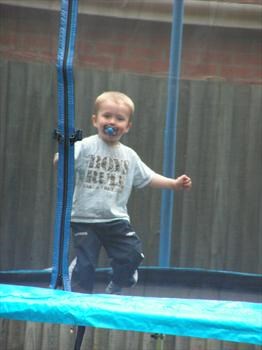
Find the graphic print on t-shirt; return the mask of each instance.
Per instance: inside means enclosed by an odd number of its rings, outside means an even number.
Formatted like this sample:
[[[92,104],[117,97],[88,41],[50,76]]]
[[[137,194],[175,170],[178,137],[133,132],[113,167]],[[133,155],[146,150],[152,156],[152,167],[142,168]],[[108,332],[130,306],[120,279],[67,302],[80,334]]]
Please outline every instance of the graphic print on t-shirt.
[[[91,155],[89,154],[85,163],[85,168],[80,170],[80,176],[83,183],[84,187],[92,189],[103,189],[108,191],[117,192],[122,191],[124,187],[127,173],[129,168],[129,164],[128,160],[119,159],[107,156],[102,157],[99,155]]]

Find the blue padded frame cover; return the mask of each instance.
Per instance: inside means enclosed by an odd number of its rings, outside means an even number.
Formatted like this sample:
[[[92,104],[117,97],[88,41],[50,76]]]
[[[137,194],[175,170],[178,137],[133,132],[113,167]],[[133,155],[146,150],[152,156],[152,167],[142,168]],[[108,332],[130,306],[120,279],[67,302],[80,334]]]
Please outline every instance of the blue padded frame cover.
[[[97,294],[84,294],[41,288],[7,285],[1,284],[0,289],[0,317],[9,319],[77,325],[133,331],[205,338],[254,344],[262,344],[262,303],[190,299],[142,297]]]

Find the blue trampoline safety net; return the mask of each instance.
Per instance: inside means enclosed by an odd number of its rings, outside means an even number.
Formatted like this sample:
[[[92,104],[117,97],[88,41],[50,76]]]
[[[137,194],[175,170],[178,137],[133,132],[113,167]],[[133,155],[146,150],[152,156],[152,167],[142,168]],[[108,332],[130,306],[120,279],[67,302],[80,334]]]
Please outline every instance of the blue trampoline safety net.
[[[262,7],[259,0],[196,1],[176,0],[171,1],[96,0],[82,1],[78,9],[78,0],[38,1],[0,0],[0,89],[1,93],[0,144],[0,318],[4,319],[202,338],[262,345],[262,322],[261,283],[260,235],[261,231],[261,178],[261,125],[262,98],[261,51]],[[111,295],[103,294],[108,277],[107,270],[98,275],[98,288],[93,295],[71,292],[70,276],[71,240],[70,222],[75,179],[74,144],[83,137],[90,137],[95,131],[89,119],[93,114],[93,102],[101,93],[108,90],[121,91],[135,100],[134,126],[122,142],[135,150],[152,169],[163,169],[163,174],[169,178],[185,173],[193,179],[192,191],[178,193],[174,207],[174,193],[164,186],[163,193],[144,191],[137,200],[130,200],[129,211],[143,241],[147,265],[159,259],[157,268],[140,268],[137,290],[143,296]],[[115,185],[117,177],[122,187],[123,177],[109,165],[104,173],[102,156],[90,153],[87,157],[97,159],[97,169],[89,164],[82,174],[85,188],[96,188],[99,181],[107,202],[111,197],[105,180]],[[194,266],[189,269],[169,268],[173,262],[177,266]],[[59,163],[54,167],[53,160],[55,152],[59,152]],[[108,157],[110,163],[116,160],[116,169],[120,168],[118,158]],[[101,266],[108,266],[108,260],[102,256]],[[215,267],[215,271],[200,270],[199,266],[206,268]]]

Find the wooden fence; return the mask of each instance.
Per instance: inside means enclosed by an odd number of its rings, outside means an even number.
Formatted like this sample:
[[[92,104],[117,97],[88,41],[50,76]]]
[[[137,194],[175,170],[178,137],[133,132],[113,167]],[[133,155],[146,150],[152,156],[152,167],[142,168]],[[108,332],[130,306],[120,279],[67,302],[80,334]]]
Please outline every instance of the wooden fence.
[[[257,85],[244,85],[215,81],[181,81],[181,87],[177,133],[176,174],[188,173],[193,179],[193,190],[187,193],[176,193],[173,225],[172,266],[183,267],[196,267],[256,273],[261,273],[262,191],[261,175],[262,171],[262,87]],[[38,63],[28,64],[1,60],[0,101],[1,114],[0,125],[0,162],[1,166],[0,185],[0,269],[42,268],[51,266],[53,238],[53,225],[55,202],[56,175],[52,165],[52,158],[57,146],[51,133],[56,126],[56,77],[54,67]],[[85,135],[93,133],[90,121],[93,101],[98,94],[106,90],[120,90],[130,95],[136,103],[136,110],[131,131],[123,142],[134,148],[148,165],[158,172],[162,172],[163,143],[167,96],[167,77],[152,77],[125,73],[78,69],[75,73],[76,85],[76,127],[83,129]],[[72,350],[74,336],[66,326],[27,323],[1,320],[0,342],[3,349]],[[144,243],[145,265],[158,265],[160,207],[161,191],[147,188],[133,192],[130,200],[129,209],[132,221]],[[96,350],[153,350],[160,346],[149,334],[90,329],[85,340],[86,348]],[[255,350],[255,346],[167,336],[164,341],[164,350],[206,350]],[[106,257],[102,256],[100,264],[107,265]]]

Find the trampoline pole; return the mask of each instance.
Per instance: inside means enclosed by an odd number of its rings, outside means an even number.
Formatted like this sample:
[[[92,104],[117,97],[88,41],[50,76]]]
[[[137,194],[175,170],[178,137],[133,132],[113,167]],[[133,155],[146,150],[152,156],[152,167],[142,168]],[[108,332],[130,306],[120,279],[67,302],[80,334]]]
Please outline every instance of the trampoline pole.
[[[167,108],[166,123],[164,133],[164,149],[163,170],[163,174],[168,177],[175,177],[176,138],[176,126],[179,98],[179,90],[180,68],[182,41],[184,6],[184,0],[173,0],[173,10],[172,25],[170,49],[170,57],[168,83],[168,95]],[[162,190],[160,217],[160,241],[159,264],[162,267],[169,267],[170,263],[171,249],[172,221],[174,202],[174,192],[170,190]]]
[[[155,333],[151,335],[151,339],[152,338],[156,341],[156,345],[155,350],[164,350],[164,344],[165,336],[163,334]]]
[[[61,288],[67,290],[71,290],[68,271],[68,256],[70,236],[70,225],[72,201],[74,186],[74,143],[76,140],[76,132],[74,128],[75,103],[74,90],[73,60],[77,26],[78,4],[78,0],[61,0],[59,37],[57,57],[57,80],[58,102],[58,121],[57,119],[58,128],[54,131],[54,135],[58,142],[59,158],[57,176],[57,190],[56,209],[54,231],[54,240],[52,272],[50,287],[54,288]]]
[[[75,341],[74,350],[80,350],[82,344],[86,326],[78,326],[76,339]]]

